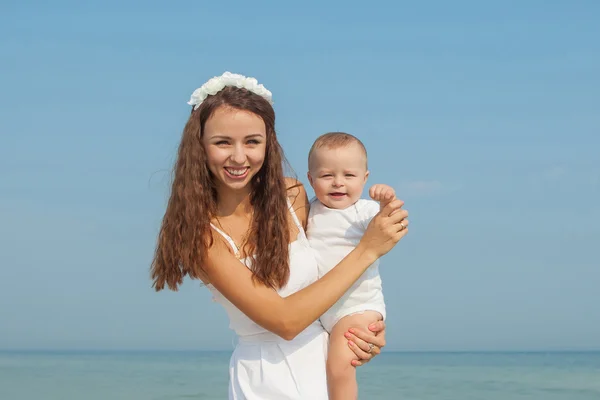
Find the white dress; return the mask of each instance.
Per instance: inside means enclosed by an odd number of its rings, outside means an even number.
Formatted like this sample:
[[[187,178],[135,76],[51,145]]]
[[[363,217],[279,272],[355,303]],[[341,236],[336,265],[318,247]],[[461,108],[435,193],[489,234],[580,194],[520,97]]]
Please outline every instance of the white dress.
[[[328,335],[318,320],[313,323],[291,341],[287,341],[258,325],[244,314],[211,285],[207,285],[213,295],[214,300],[224,307],[230,319],[230,326],[237,334],[238,342],[231,356],[229,368],[230,379],[229,386],[229,400],[324,400],[328,399],[326,377],[326,361],[328,346]],[[283,297],[288,296],[318,280],[318,270],[316,260],[298,218],[290,206],[292,217],[299,230],[298,239],[290,244],[290,275],[288,283],[277,292]],[[231,238],[213,225],[212,227],[224,236],[237,254],[237,247]],[[250,259],[240,260],[248,265]]]
[[[379,203],[372,200],[360,199],[352,205],[344,209],[334,209],[326,207],[317,199],[313,199],[311,203],[306,234],[310,245],[316,256],[320,277],[326,274],[356,247],[362,238],[372,218],[379,213],[380,207]],[[326,330],[331,332],[336,323],[343,317],[368,310],[379,312],[385,320],[386,310],[382,287],[382,282],[379,272],[379,259],[373,263],[341,298],[328,310],[321,316],[320,320]]]

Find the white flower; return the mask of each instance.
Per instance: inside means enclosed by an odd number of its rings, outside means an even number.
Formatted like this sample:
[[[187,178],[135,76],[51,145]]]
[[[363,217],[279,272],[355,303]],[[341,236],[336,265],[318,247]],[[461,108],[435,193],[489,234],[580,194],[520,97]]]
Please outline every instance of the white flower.
[[[227,71],[218,77],[213,77],[193,92],[188,103],[190,105],[194,105],[194,110],[198,108],[203,101],[210,95],[214,95],[227,86],[232,86],[246,89],[264,98],[272,104],[272,93],[268,90],[254,78],[232,73]]]
[[[213,95],[217,93],[224,88],[223,83],[217,78],[212,78],[202,86],[203,92],[207,95]]]

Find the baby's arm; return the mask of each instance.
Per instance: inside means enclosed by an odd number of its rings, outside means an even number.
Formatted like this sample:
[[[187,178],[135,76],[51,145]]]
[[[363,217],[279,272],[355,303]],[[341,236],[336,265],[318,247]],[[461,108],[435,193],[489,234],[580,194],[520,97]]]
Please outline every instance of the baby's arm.
[[[370,188],[369,193],[371,198],[376,201],[380,202],[380,209],[382,209],[388,204],[392,201],[396,199],[395,190],[391,187],[387,185],[383,184],[375,184]]]

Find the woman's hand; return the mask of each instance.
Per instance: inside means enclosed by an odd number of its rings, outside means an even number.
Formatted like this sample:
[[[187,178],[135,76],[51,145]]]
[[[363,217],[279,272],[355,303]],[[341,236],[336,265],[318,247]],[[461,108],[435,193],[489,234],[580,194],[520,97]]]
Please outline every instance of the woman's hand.
[[[370,222],[360,242],[357,247],[362,247],[363,250],[371,253],[376,260],[384,255],[392,249],[400,239],[406,235],[408,231],[408,219],[407,221],[408,212],[401,209],[405,202],[396,199],[388,203]]]
[[[350,347],[360,360],[352,360],[352,366],[361,366],[370,361],[374,357],[380,354],[382,349],[386,344],[385,337],[385,324],[382,320],[369,325],[369,331],[365,331],[357,328],[351,328],[343,335],[352,343]]]

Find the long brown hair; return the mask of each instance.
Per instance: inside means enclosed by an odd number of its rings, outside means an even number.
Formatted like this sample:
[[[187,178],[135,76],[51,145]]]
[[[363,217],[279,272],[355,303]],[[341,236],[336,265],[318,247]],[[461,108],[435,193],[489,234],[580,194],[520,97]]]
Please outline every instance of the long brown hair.
[[[266,152],[263,166],[253,178],[250,200],[254,212],[245,253],[255,256],[251,268],[254,279],[272,288],[278,288],[286,284],[289,277],[289,266],[288,249],[290,238],[288,219],[287,191],[283,169],[284,163],[289,166],[276,136],[275,127],[275,113],[270,103],[260,96],[242,88],[227,87],[204,100],[198,109],[192,111],[184,129],[173,171],[174,175],[170,197],[160,230],[151,270],[154,288],[159,291],[167,285],[169,289],[176,291],[186,275],[196,280],[203,276],[203,267],[207,251],[213,243],[213,231],[209,224],[217,209],[217,195],[213,177],[206,164],[206,153],[201,139],[206,121],[221,105],[254,113],[262,118],[266,127]]]

